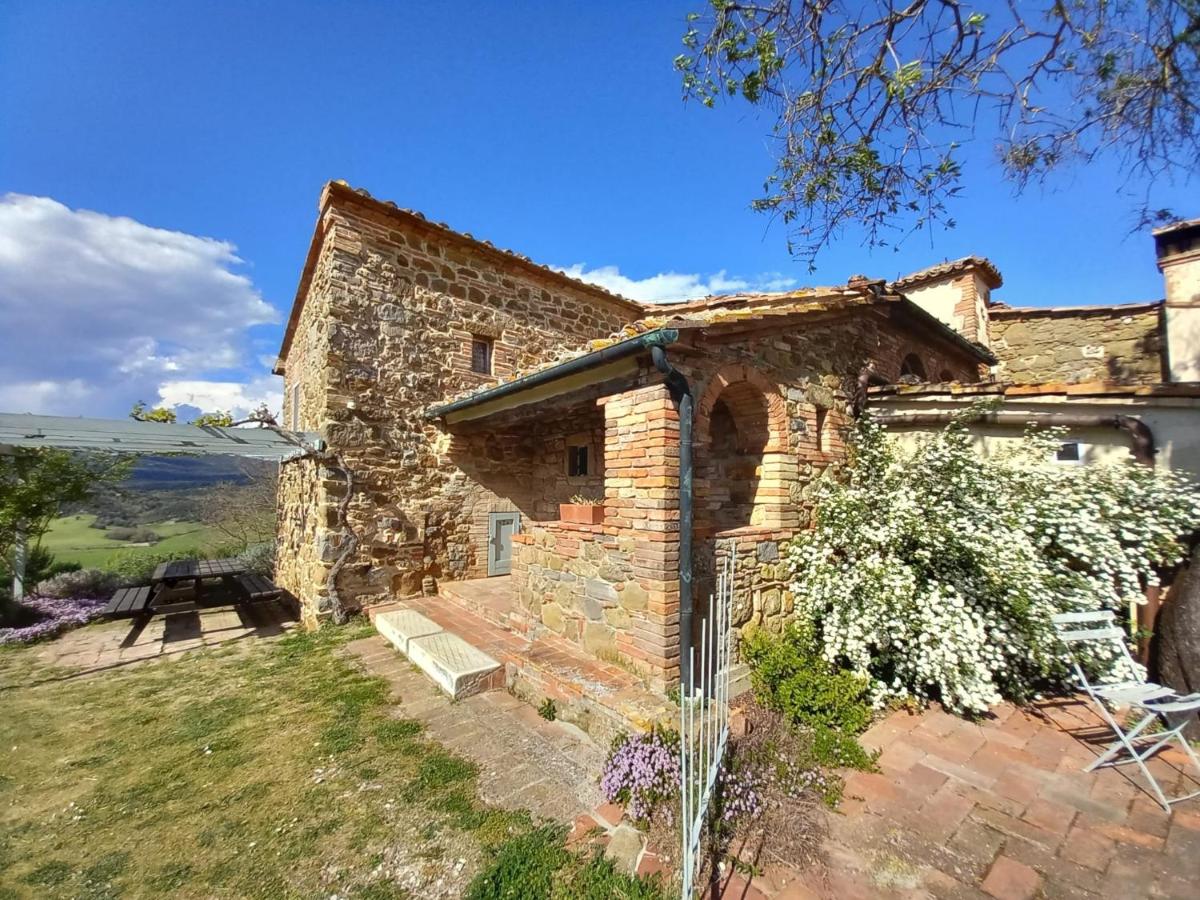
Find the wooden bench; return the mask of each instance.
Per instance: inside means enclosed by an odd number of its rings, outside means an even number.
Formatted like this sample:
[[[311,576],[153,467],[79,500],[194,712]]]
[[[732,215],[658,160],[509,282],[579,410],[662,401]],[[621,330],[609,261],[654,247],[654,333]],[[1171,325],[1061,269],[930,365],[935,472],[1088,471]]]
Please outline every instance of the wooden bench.
[[[149,614],[153,593],[151,585],[119,589],[112,597],[103,611],[103,615],[118,618],[134,617]]]
[[[265,577],[260,575],[247,573],[236,577],[237,585],[249,601],[263,600],[276,598],[282,594],[282,589]]]

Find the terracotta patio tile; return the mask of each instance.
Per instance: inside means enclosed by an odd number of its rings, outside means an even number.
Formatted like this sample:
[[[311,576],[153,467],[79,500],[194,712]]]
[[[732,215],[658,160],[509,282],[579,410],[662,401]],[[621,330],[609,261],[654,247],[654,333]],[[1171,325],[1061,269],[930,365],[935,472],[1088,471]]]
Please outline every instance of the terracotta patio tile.
[[[900,739],[896,739],[884,746],[883,751],[877,762],[881,769],[899,772],[907,772],[917,763],[924,759],[926,755],[924,751],[907,743]]]
[[[1025,821],[1054,833],[1065,834],[1069,829],[1077,813],[1074,808],[1046,800],[1037,800],[1026,809],[1022,817]]]
[[[1031,868],[1004,855],[997,858],[982,885],[984,891],[999,900],[1030,900],[1037,892],[1041,884],[1041,877]]]
[[[1049,851],[1055,850],[1062,842],[1062,835],[1026,821],[981,806],[973,813],[973,817],[985,823],[989,826],[1009,836],[1032,842]]]
[[[914,827],[933,840],[940,843],[950,838],[957,830],[962,822],[975,806],[974,801],[954,791],[950,785],[946,785],[924,803],[913,822]]]
[[[1102,872],[1106,870],[1115,853],[1115,844],[1112,840],[1096,831],[1076,825],[1068,833],[1060,849],[1060,855],[1069,860]]]

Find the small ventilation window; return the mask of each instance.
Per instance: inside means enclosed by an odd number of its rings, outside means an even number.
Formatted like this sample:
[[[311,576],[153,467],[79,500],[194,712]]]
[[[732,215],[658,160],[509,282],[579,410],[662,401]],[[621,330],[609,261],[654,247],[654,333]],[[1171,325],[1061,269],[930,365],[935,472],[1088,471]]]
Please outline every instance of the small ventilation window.
[[[927,380],[926,370],[919,357],[914,353],[909,353],[902,361],[900,369],[900,377],[912,376],[921,381]]]
[[[471,344],[471,368],[473,372],[490,375],[493,371],[493,359],[494,341],[490,338],[478,336],[473,336]]]
[[[587,476],[589,472],[589,448],[585,445],[569,445],[567,449],[567,474],[571,477]]]
[[[300,431],[300,385],[298,384],[293,386],[291,394],[291,425],[293,430]]]
[[[815,419],[815,433],[816,449],[820,452],[824,452],[826,448],[826,429],[828,410],[822,407],[817,407]]]
[[[1082,460],[1081,448],[1079,442],[1062,442],[1055,454],[1056,461],[1066,463],[1080,463]]]

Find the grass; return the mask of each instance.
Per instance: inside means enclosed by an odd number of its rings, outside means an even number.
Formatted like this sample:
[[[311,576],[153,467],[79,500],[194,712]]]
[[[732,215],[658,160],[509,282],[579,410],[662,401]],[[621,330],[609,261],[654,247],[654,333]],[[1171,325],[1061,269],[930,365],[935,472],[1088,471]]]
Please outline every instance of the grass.
[[[95,520],[95,515],[74,515],[55,519],[42,539],[42,546],[53,554],[60,561],[78,563],[85,568],[106,568],[115,553],[126,550],[132,553],[167,553],[179,550],[187,551],[221,543],[222,534],[209,526],[194,522],[162,522],[145,526],[159,535],[161,539],[153,545],[142,547],[127,542],[107,539],[104,530],[90,527]]]
[[[486,808],[477,798],[475,766],[422,737],[419,723],[391,718],[386,684],[362,674],[334,651],[358,630],[327,628],[315,634],[298,634],[246,651],[208,651],[89,679],[62,679],[36,662],[36,651],[26,648],[0,651],[0,754],[0,897],[268,897],[421,897],[427,882],[460,883],[448,896],[459,896],[470,879],[505,842],[533,827],[526,815]]]
[[[611,862],[598,853],[589,856],[572,853],[564,847],[565,829],[547,824],[508,840],[494,855],[490,865],[476,876],[465,895],[467,900],[665,900],[666,895],[659,879],[638,879],[617,872]]]

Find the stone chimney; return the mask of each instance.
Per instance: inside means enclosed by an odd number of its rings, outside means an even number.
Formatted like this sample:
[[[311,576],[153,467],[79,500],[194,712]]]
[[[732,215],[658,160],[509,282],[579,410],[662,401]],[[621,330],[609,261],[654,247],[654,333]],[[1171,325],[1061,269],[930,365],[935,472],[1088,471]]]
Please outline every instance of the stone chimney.
[[[1002,278],[996,267],[986,258],[970,256],[936,265],[893,281],[889,286],[892,290],[903,294],[940,320],[971,340],[984,345],[989,345],[987,308],[990,301],[990,291],[1001,286]]]
[[[1170,224],[1153,231],[1158,269],[1163,273],[1165,288],[1164,319],[1166,336],[1169,379],[1173,382],[1200,382],[1200,218]]]

